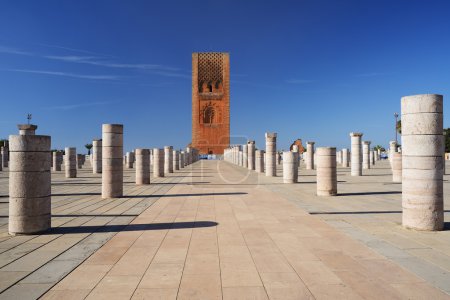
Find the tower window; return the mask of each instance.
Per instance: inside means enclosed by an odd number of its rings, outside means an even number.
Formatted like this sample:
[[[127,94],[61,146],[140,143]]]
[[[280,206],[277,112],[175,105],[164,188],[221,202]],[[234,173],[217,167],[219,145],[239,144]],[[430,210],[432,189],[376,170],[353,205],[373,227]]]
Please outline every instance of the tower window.
[[[208,84],[208,89],[211,94],[213,91],[213,89],[212,84]]]
[[[208,124],[212,124],[213,122],[215,112],[213,107],[211,106],[209,106],[204,110],[203,123]]]

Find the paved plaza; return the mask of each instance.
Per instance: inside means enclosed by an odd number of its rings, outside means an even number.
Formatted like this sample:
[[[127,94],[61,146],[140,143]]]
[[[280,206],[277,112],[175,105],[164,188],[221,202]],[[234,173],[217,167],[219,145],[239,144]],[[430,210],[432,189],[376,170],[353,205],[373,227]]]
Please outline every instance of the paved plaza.
[[[422,232],[404,229],[401,225],[401,184],[393,183],[389,161],[379,161],[373,169],[363,171],[363,177],[351,177],[349,168],[338,167],[338,197],[316,197],[316,170],[305,170],[302,162],[298,184],[282,184],[282,167],[278,166],[278,177],[269,177],[223,161],[200,161],[163,178],[151,178],[151,185],[135,186],[134,169],[124,169],[124,198],[101,200],[101,174],[93,174],[88,161],[76,178],[65,179],[64,172],[52,172],[52,230],[46,234],[10,237],[7,232],[8,212],[8,172],[0,172],[0,267],[0,299],[81,299],[354,299],[450,299],[450,205],[446,198],[445,214],[446,231]],[[445,174],[444,193],[450,192],[449,176]]]

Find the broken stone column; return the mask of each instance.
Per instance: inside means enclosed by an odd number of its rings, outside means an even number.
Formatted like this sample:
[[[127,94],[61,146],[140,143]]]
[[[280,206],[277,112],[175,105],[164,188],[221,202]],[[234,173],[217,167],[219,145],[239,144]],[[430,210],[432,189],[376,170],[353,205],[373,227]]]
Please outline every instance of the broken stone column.
[[[178,150],[173,150],[172,154],[173,160],[173,166],[174,170],[179,170],[180,168],[180,154]]]
[[[185,166],[185,153],[186,152],[182,151],[180,153],[180,168],[184,168]]]
[[[135,180],[137,185],[141,185],[150,184],[150,150],[148,149],[136,149],[135,151],[136,163],[136,178]]]
[[[264,171],[264,151],[262,150],[256,150],[255,153],[255,171],[261,173],[265,172]]]
[[[362,150],[361,139],[363,134],[361,133],[352,133],[354,132],[350,133],[351,139],[351,176],[362,176]]]
[[[102,172],[102,140],[100,139],[95,139],[97,140],[93,140],[93,141],[92,161],[93,173],[96,174],[101,174]]]
[[[333,196],[337,195],[337,179],[336,156],[336,147],[319,147],[316,152],[317,154],[317,196]]]
[[[153,176],[157,178],[158,177],[164,177],[164,164],[165,166],[164,150],[162,149],[154,148],[153,151]]]
[[[402,181],[402,154],[397,152],[396,151],[393,155],[392,160],[392,181],[395,182],[401,183]]]
[[[288,151],[287,152],[283,152],[283,182],[286,183],[294,183],[298,182],[298,171],[296,171],[296,169],[298,170],[297,166],[298,156],[298,152],[294,152]]]
[[[307,142],[306,162],[306,169],[309,170],[313,170],[314,168],[314,146],[315,142]]]
[[[243,166],[243,153],[240,149],[238,152],[238,164],[239,166]]]
[[[243,166],[244,168],[248,168],[248,145],[246,144],[244,145],[242,145],[243,161]]]
[[[19,129],[20,135],[9,135],[10,155],[11,159],[9,173],[9,232],[11,235],[24,234],[33,234],[43,232],[51,227],[51,165],[50,160],[51,136],[35,135],[36,125],[26,124],[24,125],[18,125]]]
[[[2,159],[1,163],[3,168],[8,168],[8,160],[9,162],[8,151],[9,153],[8,147],[1,147],[1,159]]]
[[[377,150],[377,160],[380,160],[381,158],[381,150],[379,147]]]
[[[172,155],[173,147],[171,146],[164,146],[164,174],[173,173],[173,160]]]
[[[65,150],[65,177],[68,178],[76,178],[77,176],[77,159],[76,148],[74,147],[66,147]]]
[[[420,230],[442,230],[444,226],[443,181],[443,155],[445,146],[443,132],[443,95],[425,94],[405,97],[401,98],[402,142],[402,205],[403,209],[402,222],[404,227]]]
[[[53,170],[54,171],[61,171],[61,169],[62,153],[59,151],[56,151],[52,152]]]
[[[363,152],[363,169],[370,169],[370,141],[364,141],[362,142]]]
[[[117,198],[123,196],[123,166],[122,162],[123,150],[123,124],[103,124],[102,127],[102,198]]]
[[[341,150],[342,154],[342,166],[346,168],[349,167],[349,150],[345,148]]]
[[[337,151],[336,154],[336,158],[337,164],[342,164],[342,151]]]
[[[282,158],[282,154],[279,152],[277,152],[276,155],[276,165],[281,165]]]
[[[251,141],[253,140],[249,141],[248,140],[247,146],[248,144],[248,169],[251,170],[255,170],[255,150],[255,141]]]
[[[266,176],[270,176],[273,177],[277,175],[276,164],[276,142],[277,134],[275,133],[267,133],[265,134],[266,144],[266,150],[265,155],[266,153],[265,164],[265,172]]]
[[[375,157],[374,153],[376,153],[372,150],[370,150],[369,155],[369,161],[370,165],[374,165],[375,163]]]
[[[397,152],[397,142],[395,141],[390,141],[389,144],[390,148],[389,149],[389,160],[392,164],[392,161],[393,153]]]

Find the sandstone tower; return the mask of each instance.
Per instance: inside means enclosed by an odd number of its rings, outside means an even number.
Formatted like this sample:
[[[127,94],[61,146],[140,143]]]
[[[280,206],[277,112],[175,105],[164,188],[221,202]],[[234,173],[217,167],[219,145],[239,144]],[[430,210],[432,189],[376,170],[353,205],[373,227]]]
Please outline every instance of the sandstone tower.
[[[223,154],[225,148],[229,146],[230,140],[230,109],[229,86],[229,53],[208,52],[206,53],[193,53],[192,58],[192,147],[197,148],[201,154]]]

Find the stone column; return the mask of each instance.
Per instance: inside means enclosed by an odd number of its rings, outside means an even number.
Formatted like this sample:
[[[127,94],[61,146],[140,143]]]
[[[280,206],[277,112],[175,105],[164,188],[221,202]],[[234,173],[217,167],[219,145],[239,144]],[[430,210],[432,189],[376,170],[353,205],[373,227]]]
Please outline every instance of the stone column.
[[[401,138],[402,150],[402,205],[403,209],[402,222],[404,227],[420,230],[442,230],[444,226],[443,183],[443,155],[444,151],[443,122],[443,96],[434,94],[407,96],[401,99],[402,123],[402,134]]]
[[[186,165],[190,165],[192,162],[192,149],[191,147],[187,147],[186,150],[186,155],[185,159]]]
[[[133,168],[134,164],[134,153],[132,152],[126,152],[126,168],[129,169]]]
[[[397,152],[397,143],[394,141],[390,141],[389,144],[390,148],[389,146],[389,160],[392,164],[392,161],[393,153]]]
[[[296,153],[295,158],[294,156],[295,161],[294,172],[294,177],[296,181],[294,182],[298,182],[298,172],[300,165],[300,156],[299,149],[298,145],[293,145],[293,147],[292,152]]]
[[[345,148],[343,149],[342,150],[342,166],[346,168],[349,167],[349,150]]]
[[[248,168],[248,145],[246,144],[244,145],[242,145],[243,161],[243,166],[244,168]]]
[[[185,153],[186,152],[182,151],[180,153],[180,168],[184,168],[185,166]]]
[[[141,185],[150,184],[150,150],[148,149],[137,149],[135,150],[136,162],[136,183],[137,185]]]
[[[265,134],[266,144],[266,159],[265,172],[266,176],[270,176],[273,177],[277,175],[276,164],[276,142],[277,134],[275,133],[267,133]]]
[[[255,171],[261,173],[265,172],[264,171],[264,151],[262,150],[256,150],[255,153]]]
[[[80,169],[82,169],[83,163],[83,155],[81,154],[77,154],[76,157],[77,168]]]
[[[298,177],[296,175],[297,164],[296,162],[298,159],[298,152],[294,152],[288,151],[287,152],[283,152],[283,182],[286,183],[295,183],[298,181]]]
[[[173,147],[171,146],[164,146],[164,174],[173,173],[173,160],[172,155]]]
[[[354,132],[350,133],[351,139],[351,176],[362,176],[362,150],[361,139],[363,134],[361,133],[352,133]]]
[[[174,170],[179,170],[180,168],[180,158],[179,151],[175,150],[174,149],[172,153],[173,161],[173,166]]]
[[[123,166],[122,162],[123,150],[123,124],[103,124],[102,127],[102,198],[117,198],[123,196]]]
[[[333,196],[337,195],[337,180],[336,157],[336,148],[332,147],[318,147],[317,150],[317,196]]]
[[[253,140],[249,141],[248,140],[247,146],[248,144],[248,169],[251,170],[255,170],[255,141],[251,141]]]
[[[19,129],[20,135],[10,135],[9,140],[11,160],[9,172],[9,232],[11,235],[24,234],[33,234],[45,231],[51,227],[51,181],[50,160],[51,136],[35,135],[36,125],[26,125],[18,125]]]
[[[364,141],[362,142],[363,150],[363,169],[370,169],[370,141]]]
[[[76,178],[77,176],[77,159],[76,148],[74,147],[66,147],[65,150],[65,177],[68,178]]]
[[[307,142],[306,162],[306,169],[309,170],[313,170],[314,168],[314,146],[315,142]]]
[[[395,182],[401,183],[402,181],[402,154],[397,152],[396,151],[393,155],[392,160],[392,181]]]
[[[371,166],[375,164],[375,157],[374,152],[375,154],[374,150],[370,150],[369,155],[369,162]]]
[[[102,172],[102,140],[100,139],[95,139],[97,140],[93,140],[93,141],[92,161],[93,173],[96,174],[101,174]]]
[[[9,161],[8,152],[8,147],[1,147],[1,156],[2,160],[1,163],[3,168],[7,168],[8,166],[8,159]]]
[[[282,154],[280,152],[276,152],[276,165],[281,165],[282,158]]]
[[[155,178],[160,177],[164,177],[164,164],[165,166],[164,150],[162,149],[154,148],[153,151],[153,175]]]
[[[381,150],[379,147],[377,150],[377,160],[380,160],[381,158]]]
[[[52,152],[53,167],[53,171],[61,171],[61,169],[62,153],[59,151],[56,151]]]

